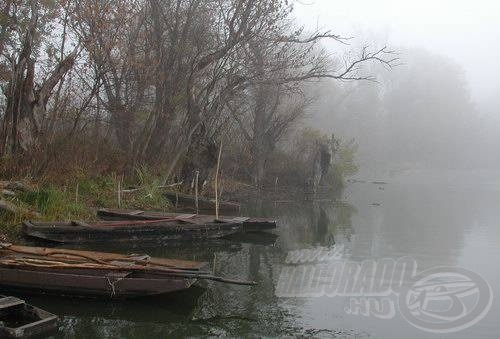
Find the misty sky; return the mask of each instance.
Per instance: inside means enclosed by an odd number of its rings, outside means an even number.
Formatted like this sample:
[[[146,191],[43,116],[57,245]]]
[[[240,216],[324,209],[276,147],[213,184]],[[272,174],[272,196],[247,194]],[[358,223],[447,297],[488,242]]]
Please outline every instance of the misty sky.
[[[296,16],[305,26],[313,29],[317,27],[337,32],[345,36],[361,36],[367,41],[374,37],[382,40],[387,39],[388,45],[407,47],[422,47],[440,54],[447,55],[463,66],[466,72],[473,98],[479,103],[494,99],[499,94],[500,60],[500,2],[492,0],[381,0],[299,0],[295,7]]]

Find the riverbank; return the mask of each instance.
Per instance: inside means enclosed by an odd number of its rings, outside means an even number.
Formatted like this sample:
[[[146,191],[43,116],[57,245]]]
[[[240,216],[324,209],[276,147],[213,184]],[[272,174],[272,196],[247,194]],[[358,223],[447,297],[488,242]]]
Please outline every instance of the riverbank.
[[[126,179],[115,175],[110,175],[92,178],[80,177],[73,180],[60,183],[53,181],[38,181],[28,179],[17,181],[0,181],[0,230],[0,234],[6,240],[15,239],[19,230],[19,225],[25,220],[92,220],[96,219],[95,210],[102,207],[119,208],[168,210],[171,206],[169,201],[162,194],[159,179],[144,171],[136,173],[135,177]],[[128,190],[131,185],[142,188],[139,190]]]
[[[62,221],[77,220],[92,221],[97,219],[96,210],[100,208],[116,208],[140,210],[152,210],[170,212],[174,212],[174,205],[165,197],[164,192],[174,190],[183,191],[183,187],[179,185],[163,185],[161,179],[144,171],[138,171],[134,177],[125,178],[114,175],[110,175],[93,178],[77,177],[73,180],[59,183],[55,180],[38,182],[31,180],[9,181],[0,181],[0,241],[7,241],[16,242],[19,238],[20,226],[24,220],[43,221]],[[268,202],[301,201],[312,198],[322,200],[335,200],[336,196],[334,190],[322,189],[312,195],[304,191],[304,187],[289,187],[277,185],[258,190],[255,186],[228,178],[220,183],[219,196],[222,200],[236,201],[244,204],[259,200]],[[213,188],[209,185],[200,190],[200,195],[214,197]]]

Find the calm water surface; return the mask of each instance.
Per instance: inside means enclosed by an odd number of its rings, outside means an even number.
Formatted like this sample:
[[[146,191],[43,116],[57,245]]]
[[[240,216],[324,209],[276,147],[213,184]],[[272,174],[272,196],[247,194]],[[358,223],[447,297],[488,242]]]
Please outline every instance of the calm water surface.
[[[275,289],[288,251],[305,248],[343,246],[341,260],[362,261],[366,259],[393,258],[412,255],[417,261],[419,271],[437,266],[462,266],[478,272],[490,283],[494,295],[500,295],[500,173],[481,172],[477,173],[450,172],[439,176],[428,173],[417,173],[384,178],[367,178],[386,180],[387,186],[370,183],[351,183],[343,195],[346,204],[318,203],[277,205],[263,203],[252,208],[252,212],[279,218],[278,238],[256,237],[239,241],[211,242],[201,246],[136,246],[132,249],[110,245],[90,247],[99,250],[141,253],[145,252],[153,255],[207,261],[215,265],[215,272],[220,275],[258,281],[257,287],[246,287],[209,283],[172,296],[117,302],[30,296],[23,296],[34,304],[60,315],[62,319],[59,337],[96,338],[151,338],[216,335],[249,336],[315,335],[321,337],[360,338],[498,338],[500,334],[500,303],[494,298],[490,312],[474,326],[461,332],[450,334],[432,334],[414,328],[397,312],[393,319],[386,320],[368,317],[349,315],[344,310],[349,304],[349,298],[276,298]]]

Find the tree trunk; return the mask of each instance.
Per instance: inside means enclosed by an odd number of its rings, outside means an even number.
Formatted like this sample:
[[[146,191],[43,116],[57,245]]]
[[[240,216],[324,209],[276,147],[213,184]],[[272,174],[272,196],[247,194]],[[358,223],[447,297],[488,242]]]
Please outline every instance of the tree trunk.
[[[111,122],[119,145],[121,150],[126,154],[130,154],[131,148],[132,131],[133,119],[133,114],[130,113],[127,108],[121,105],[112,105],[109,109],[111,116]]]
[[[256,186],[261,187],[265,176],[265,167],[269,151],[267,148],[266,137],[266,114],[266,104],[268,95],[266,85],[261,85],[256,88],[255,99],[256,104],[254,111],[253,137],[252,144],[252,149],[254,165],[254,180]]]
[[[13,62],[12,69],[12,76],[9,82],[6,96],[7,102],[7,106],[2,125],[2,133],[0,149],[5,154],[16,154],[26,150],[33,145],[41,132],[42,122],[45,117],[47,103],[51,95],[54,88],[74,64],[76,56],[76,52],[70,53],[66,58],[61,61],[39,88],[35,91],[35,60],[31,58],[33,41],[36,29],[37,13],[33,12],[31,25],[25,37],[22,50],[16,62]]]
[[[171,98],[173,98],[173,94],[169,85],[160,81],[157,82],[155,94],[155,101],[153,109],[153,114],[155,118],[149,138],[147,138],[144,150],[144,155],[147,161],[153,164],[160,164],[163,160],[163,151],[170,135],[170,130],[173,119],[174,121],[175,107],[171,103]]]

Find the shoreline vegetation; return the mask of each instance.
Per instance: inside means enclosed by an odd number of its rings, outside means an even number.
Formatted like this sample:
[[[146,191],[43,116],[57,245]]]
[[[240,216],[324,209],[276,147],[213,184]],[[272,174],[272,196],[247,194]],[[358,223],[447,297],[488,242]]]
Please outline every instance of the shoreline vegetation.
[[[349,46],[347,38],[322,29],[309,30],[294,20],[294,2],[279,0],[176,1],[126,0],[105,2],[81,0],[76,2],[32,0],[23,2],[7,1],[0,14],[0,87],[0,181],[21,181],[29,190],[2,188],[3,210],[14,210],[3,214],[0,229],[13,229],[23,218],[58,219],[89,219],[94,217],[93,209],[99,206],[166,210],[170,207],[161,194],[164,187],[182,182],[173,189],[192,194],[197,186],[202,195],[218,198],[249,197],[267,189],[266,194],[282,198],[293,192],[316,192],[321,186],[337,192],[347,177],[355,171],[356,143],[308,127],[306,120],[322,80],[331,83],[376,81],[375,65],[387,71],[398,64],[397,52],[377,43]],[[325,48],[333,41],[335,48]]]
[[[20,227],[23,221],[27,220],[40,221],[75,221],[79,220],[92,221],[97,221],[96,210],[100,208],[116,208],[170,212],[174,212],[174,206],[162,193],[163,189],[150,186],[137,189],[123,190],[119,203],[115,178],[111,176],[103,179],[85,179],[71,186],[56,186],[52,184],[45,184],[39,185],[22,183],[23,190],[10,190],[3,188],[11,183],[21,184],[21,182],[0,182],[0,190],[4,192],[0,196],[0,242],[14,241],[20,238]],[[238,187],[238,192],[227,192],[227,196],[240,201],[248,201],[256,198],[263,193],[252,186],[237,182],[232,182],[231,186]],[[283,189],[264,192],[269,199],[279,201],[289,200],[295,198],[300,199],[297,191],[293,192]],[[9,191],[8,196],[2,195],[5,191]]]
[[[43,221],[70,221],[79,220],[92,221],[97,219],[96,210],[100,208],[117,208],[171,212],[175,208],[163,193],[167,192],[194,193],[194,188],[182,182],[175,182],[171,184],[164,184],[160,175],[153,174],[151,170],[144,168],[137,168],[131,176],[112,174],[90,177],[79,175],[71,176],[63,180],[59,177],[34,179],[6,180],[0,178],[0,241],[14,241],[20,238],[20,225],[24,220]],[[332,163],[329,175],[324,178],[321,186],[314,192],[308,190],[308,186],[290,182],[286,185],[275,180],[274,185],[259,188],[254,185],[232,178],[222,176],[219,183],[219,198],[223,200],[232,200],[244,203],[263,198],[270,201],[306,200],[308,195],[335,200],[338,192],[344,187],[346,173],[341,173],[341,166]],[[199,184],[199,196],[214,197],[214,183],[211,179],[209,183]],[[353,163],[346,167],[354,166],[352,170],[358,170]]]
[[[96,220],[95,210],[100,207],[142,209],[167,210],[171,207],[170,203],[163,195],[159,184],[159,180],[144,170],[138,171],[130,179],[114,174],[96,177],[76,177],[65,182],[58,182],[51,180],[36,181],[27,179],[20,181],[0,181],[0,201],[4,202],[0,206],[0,234],[4,233],[4,238],[11,238],[15,237],[23,220],[51,221],[56,220]],[[142,188],[138,190],[127,190],[122,187],[128,187],[129,182]]]

